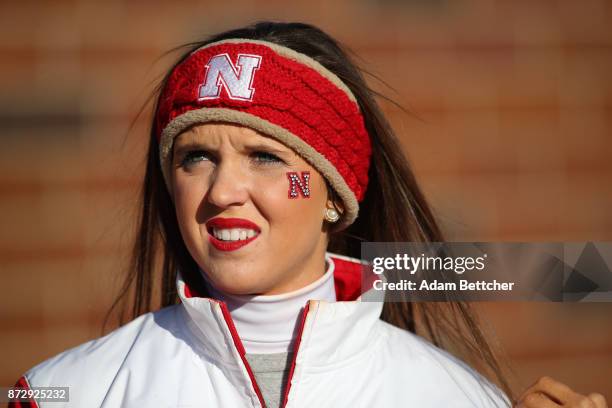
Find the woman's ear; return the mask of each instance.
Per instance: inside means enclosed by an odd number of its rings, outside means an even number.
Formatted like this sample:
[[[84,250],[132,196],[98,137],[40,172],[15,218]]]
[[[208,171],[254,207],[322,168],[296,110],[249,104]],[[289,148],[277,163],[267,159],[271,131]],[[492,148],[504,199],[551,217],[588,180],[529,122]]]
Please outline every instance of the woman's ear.
[[[345,210],[344,206],[341,200],[335,199],[328,199],[326,204],[327,208],[331,209],[335,209],[340,215],[344,214]]]
[[[340,215],[344,214],[345,210],[344,205],[342,201],[337,194],[330,185],[326,183],[327,185],[327,194],[326,209],[333,209],[337,211]]]
[[[333,189],[328,185],[328,193],[326,202],[326,206],[324,210],[324,220],[329,224],[336,224],[341,218],[345,210],[344,205],[341,199],[337,195]]]

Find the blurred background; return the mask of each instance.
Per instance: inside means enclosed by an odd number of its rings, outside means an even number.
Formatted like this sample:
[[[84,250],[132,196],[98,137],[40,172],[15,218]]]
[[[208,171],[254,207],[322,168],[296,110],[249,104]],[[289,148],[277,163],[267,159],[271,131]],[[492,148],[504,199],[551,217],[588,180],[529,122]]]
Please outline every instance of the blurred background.
[[[450,241],[612,241],[612,2],[602,0],[562,1],[408,0],[184,1],[108,1],[0,1],[0,230],[0,385],[10,386],[30,367],[68,348],[101,335],[101,322],[115,295],[124,269],[134,225],[135,203],[144,168],[149,110],[128,129],[161,74],[170,66],[177,54],[162,55],[174,46],[261,19],[308,22],[323,28],[360,56],[359,64],[388,84],[368,76],[370,84],[414,113],[408,114],[381,100],[422,186]],[[565,382],[581,393],[600,391],[612,402],[612,304],[481,303],[483,318],[495,332],[513,370],[513,384],[518,392],[545,374]]]

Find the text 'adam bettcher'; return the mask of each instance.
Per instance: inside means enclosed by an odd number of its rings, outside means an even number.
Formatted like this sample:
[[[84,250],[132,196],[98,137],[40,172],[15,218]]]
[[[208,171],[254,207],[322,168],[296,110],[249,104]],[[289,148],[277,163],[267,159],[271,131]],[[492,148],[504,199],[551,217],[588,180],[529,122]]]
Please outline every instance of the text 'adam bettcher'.
[[[419,271],[436,270],[452,271],[459,275],[471,270],[484,270],[487,253],[479,257],[452,257],[426,256],[422,254],[416,257],[405,254],[397,254],[393,257],[375,257],[372,262],[373,272],[378,275],[390,270],[406,271],[413,275]],[[379,279],[374,282],[373,288],[377,290],[415,290],[454,291],[458,290],[477,291],[511,291],[516,283],[510,282],[486,281],[482,280],[472,281],[463,278],[458,283],[422,279],[420,283],[407,279],[402,279],[396,282],[387,282]]]

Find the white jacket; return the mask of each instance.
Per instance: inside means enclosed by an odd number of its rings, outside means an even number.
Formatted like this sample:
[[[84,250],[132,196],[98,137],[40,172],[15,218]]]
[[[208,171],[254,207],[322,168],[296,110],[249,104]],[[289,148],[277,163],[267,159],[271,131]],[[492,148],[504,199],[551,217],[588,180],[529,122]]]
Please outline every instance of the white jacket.
[[[264,403],[252,373],[244,356],[245,352],[225,304],[213,299],[193,296],[179,274],[177,278],[177,289],[182,303],[143,315],[103,337],[70,349],[30,369],[19,381],[30,386],[69,386],[70,403],[40,402],[38,407],[140,407],[171,408],[220,407],[226,408],[262,407]],[[312,300],[307,304],[296,344],[297,350],[290,372],[285,399],[287,408],[310,407],[420,407],[482,407],[505,406],[503,394],[463,363],[418,336],[389,324],[379,319],[383,304],[379,302],[362,302],[358,299],[361,282],[360,260],[328,253],[334,268],[333,272],[338,301],[334,303]]]

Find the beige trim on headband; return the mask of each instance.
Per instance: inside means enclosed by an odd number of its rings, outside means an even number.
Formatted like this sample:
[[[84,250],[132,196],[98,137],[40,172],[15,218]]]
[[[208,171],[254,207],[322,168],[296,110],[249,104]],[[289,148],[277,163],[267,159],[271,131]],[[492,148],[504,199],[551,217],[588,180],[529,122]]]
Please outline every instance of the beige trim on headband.
[[[160,142],[160,162],[164,178],[171,195],[172,193],[170,168],[172,163],[172,148],[175,137],[195,124],[219,121],[240,124],[256,130],[279,141],[292,149],[320,172],[342,199],[345,209],[344,213],[340,220],[333,226],[333,230],[340,230],[351,224],[357,218],[359,205],[355,195],[335,167],[326,158],[307,143],[286,129],[254,115],[244,112],[226,108],[210,108],[206,107],[187,112],[177,117],[168,124],[163,131]]]
[[[297,52],[290,48],[286,47],[267,41],[236,38],[232,38],[211,43],[201,47],[192,52],[192,55],[200,50],[227,43],[251,43],[266,46],[285,58],[292,60],[307,66],[313,69],[332,83],[341,90],[345,92],[348,98],[353,102],[357,103],[355,96],[342,80],[335,74],[326,68],[316,60],[304,54]]]

